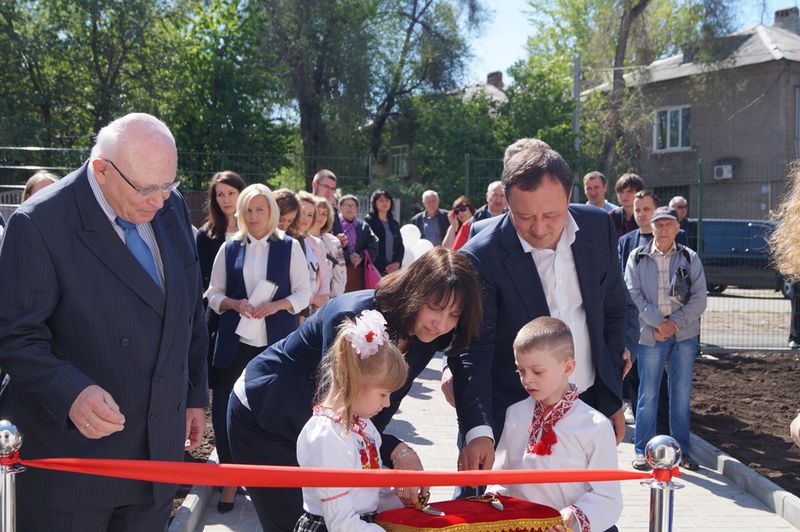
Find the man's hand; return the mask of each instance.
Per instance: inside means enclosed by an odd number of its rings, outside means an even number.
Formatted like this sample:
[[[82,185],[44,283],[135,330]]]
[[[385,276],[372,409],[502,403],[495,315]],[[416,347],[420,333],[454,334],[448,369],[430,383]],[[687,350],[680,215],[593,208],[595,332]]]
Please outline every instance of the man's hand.
[[[459,456],[457,465],[459,471],[468,470],[476,470],[480,469],[487,470],[491,469],[493,465],[495,456],[494,443],[492,439],[484,436],[476,438],[462,448]]]
[[[673,321],[669,320],[664,320],[656,327],[656,331],[662,335],[664,339],[668,338],[672,336],[676,333],[678,329],[677,325]]]
[[[623,407],[611,416],[610,420],[612,424],[615,434],[617,446],[623,441],[625,435],[626,427],[625,419],[624,414],[624,407]]]
[[[343,249],[347,247],[349,241],[347,235],[344,233],[340,233],[336,235],[336,236],[340,243]]]
[[[359,266],[363,259],[360,254],[356,253],[352,253],[350,256],[350,260],[352,265],[356,267]]]
[[[453,387],[453,377],[451,372],[449,368],[445,367],[442,372],[441,383],[441,389],[447,402],[453,407],[455,407],[455,401]]]
[[[622,374],[623,380],[629,372],[632,366],[631,355],[629,349],[625,348],[621,356],[624,364]]]
[[[185,449],[192,449],[198,446],[203,440],[205,425],[205,412],[203,408],[186,408],[186,434]]]
[[[385,271],[388,274],[392,273],[400,269],[401,263],[399,262],[392,262],[386,266]]]
[[[119,407],[109,393],[97,385],[90,385],[83,389],[78,395],[71,406],[68,414],[70,419],[81,434],[90,439],[99,439],[124,429],[125,418],[120,411]]]

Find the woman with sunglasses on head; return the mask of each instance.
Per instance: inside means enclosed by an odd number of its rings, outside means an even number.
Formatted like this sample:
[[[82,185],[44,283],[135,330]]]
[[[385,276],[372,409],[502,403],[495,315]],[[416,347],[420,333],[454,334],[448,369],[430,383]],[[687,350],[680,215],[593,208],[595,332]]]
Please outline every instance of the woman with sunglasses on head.
[[[342,294],[329,302],[305,321],[301,327],[282,341],[269,347],[250,363],[234,386],[228,409],[229,440],[236,463],[297,466],[296,448],[298,435],[312,414],[312,407],[318,372],[323,356],[335,339],[337,328],[345,319],[352,318],[365,310],[379,310],[385,318],[391,341],[400,349],[409,365],[408,378],[400,389],[390,395],[390,406],[371,419],[378,430],[383,432],[416,378],[426,367],[437,351],[453,354],[460,353],[477,335],[482,317],[480,285],[472,263],[465,255],[437,247],[425,254],[407,267],[384,277],[375,289]],[[302,511],[302,491],[298,488],[247,488],[264,530],[292,530]],[[409,446],[390,434],[383,433],[380,451],[384,463],[397,469],[422,470],[422,462]],[[398,493],[406,506],[411,506],[425,488],[402,488]]]
[[[377,189],[372,193],[370,202],[372,211],[365,217],[365,221],[370,227],[378,239],[378,251],[373,263],[382,276],[396,271],[400,268],[405,250],[399,224],[394,218],[392,211],[393,207],[393,199],[390,193],[384,189]]]
[[[453,202],[452,210],[448,212],[448,218],[450,225],[443,241],[442,246],[450,249],[457,250],[466,243],[470,225],[468,222],[472,217],[476,210],[469,200],[466,196],[461,196]]]

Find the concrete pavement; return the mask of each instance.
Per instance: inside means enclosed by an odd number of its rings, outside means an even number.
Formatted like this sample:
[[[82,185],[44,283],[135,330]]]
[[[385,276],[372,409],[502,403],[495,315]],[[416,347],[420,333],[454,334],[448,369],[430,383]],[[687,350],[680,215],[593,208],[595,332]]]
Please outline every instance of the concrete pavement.
[[[798,529],[772,511],[729,479],[713,470],[702,467],[697,473],[686,472],[676,481],[686,486],[675,492],[674,530],[693,530],[739,532],[756,530],[789,531]],[[434,359],[419,377],[387,431],[396,435],[414,447],[427,470],[454,471],[457,458],[455,411],[445,401],[439,387],[441,361]],[[232,531],[243,532],[256,532],[261,530],[255,513],[247,498],[239,495],[234,511],[220,516],[216,510],[218,494],[215,490],[205,490],[211,492],[204,509],[202,502],[194,512],[203,511],[195,531],[214,532]],[[624,509],[617,527],[622,531],[648,531],[649,489],[640,485],[638,481],[624,481],[622,485]],[[623,443],[618,448],[620,469],[629,469],[634,453],[632,443]],[[432,488],[431,501],[451,499],[452,491],[450,487]],[[180,523],[174,522],[169,531],[178,532]],[[695,452],[695,457],[705,466],[704,459]],[[630,442],[631,428],[625,442]],[[708,465],[715,465],[709,458]]]

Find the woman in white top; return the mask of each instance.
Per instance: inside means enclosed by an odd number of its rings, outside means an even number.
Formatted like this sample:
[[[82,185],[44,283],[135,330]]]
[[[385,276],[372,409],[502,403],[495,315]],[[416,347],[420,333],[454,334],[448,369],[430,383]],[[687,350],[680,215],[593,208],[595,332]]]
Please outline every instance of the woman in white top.
[[[312,294],[310,301],[308,314],[311,314],[327,302],[330,296],[331,270],[326,259],[327,249],[320,239],[313,235],[311,231],[317,220],[316,197],[306,191],[301,191],[296,194],[300,204],[299,213],[296,222],[291,226],[294,232],[292,236],[299,239],[307,260]]]
[[[220,463],[231,463],[231,458],[227,435],[227,402],[234,383],[250,360],[267,347],[288,335],[299,325],[297,314],[308,306],[311,291],[305,259],[299,243],[276,229],[280,212],[269,188],[262,184],[254,184],[244,188],[237,201],[236,215],[239,230],[233,238],[221,247],[214,260],[209,287],[205,294],[209,308],[220,315],[212,363],[218,375],[212,389],[212,420]],[[233,508],[232,494],[226,493],[231,501],[221,500],[217,508],[223,513]],[[248,319],[246,323],[240,323],[241,318]]]
[[[344,293],[347,277],[345,258],[341,242],[331,233],[334,219],[334,212],[328,200],[315,195],[316,213],[316,220],[309,231],[311,235],[320,239],[324,245],[326,254],[326,261],[331,273],[329,298],[333,298]]]

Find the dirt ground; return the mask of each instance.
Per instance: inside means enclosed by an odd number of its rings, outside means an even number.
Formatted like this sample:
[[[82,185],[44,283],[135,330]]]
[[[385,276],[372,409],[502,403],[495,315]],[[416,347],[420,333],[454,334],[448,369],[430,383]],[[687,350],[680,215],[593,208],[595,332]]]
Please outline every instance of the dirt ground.
[[[800,409],[800,353],[784,354],[738,353],[727,355],[713,355],[716,359],[703,356],[697,360],[694,376],[692,396],[692,431],[793,494],[800,496],[800,449],[791,442],[787,427]]]

